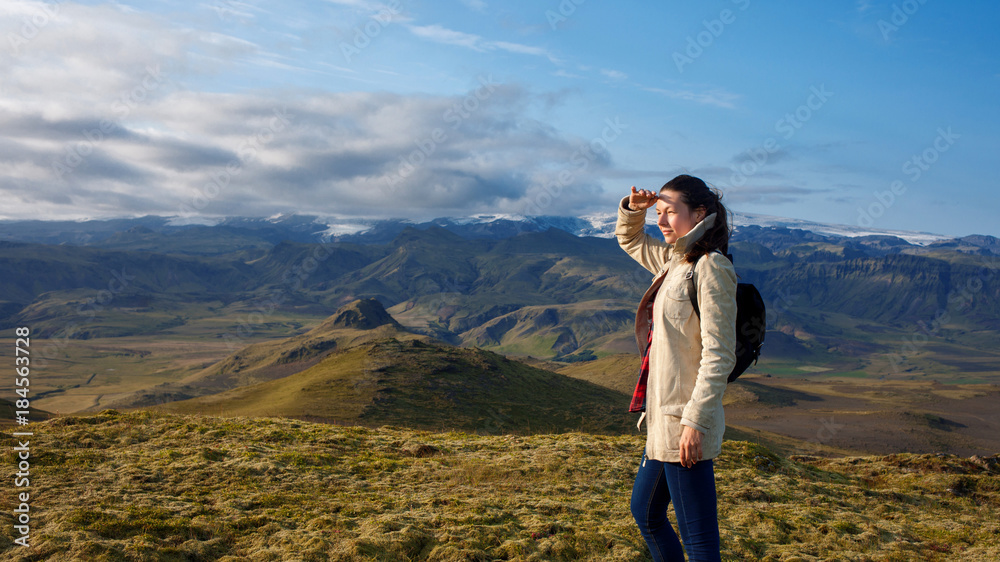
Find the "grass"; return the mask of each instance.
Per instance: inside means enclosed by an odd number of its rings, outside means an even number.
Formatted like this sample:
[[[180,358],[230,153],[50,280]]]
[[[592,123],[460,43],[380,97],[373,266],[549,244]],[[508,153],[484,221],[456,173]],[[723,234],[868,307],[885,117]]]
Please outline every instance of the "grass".
[[[374,429],[318,424],[286,419],[215,418],[206,416],[106,411],[96,416],[58,418],[32,425],[32,549],[3,546],[0,556],[8,560],[384,560],[648,560],[645,548],[628,511],[628,499],[643,441],[641,435],[603,436],[579,433],[486,436],[455,432],[433,433],[390,427]],[[943,455],[898,455],[828,459],[778,456],[760,445],[727,440],[716,469],[724,560],[995,560],[1000,554],[1000,493],[998,457],[965,458]],[[0,495],[0,534],[12,541],[13,494]],[[6,435],[0,462],[11,467],[15,460]]]

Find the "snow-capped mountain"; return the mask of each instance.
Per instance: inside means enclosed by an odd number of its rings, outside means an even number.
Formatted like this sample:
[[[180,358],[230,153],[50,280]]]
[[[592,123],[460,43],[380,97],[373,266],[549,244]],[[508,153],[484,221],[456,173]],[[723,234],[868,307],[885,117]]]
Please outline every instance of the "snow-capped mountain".
[[[366,244],[388,243],[408,228],[424,229],[440,227],[467,238],[503,239],[525,232],[544,232],[552,227],[578,236],[612,238],[617,216],[610,212],[578,216],[530,216],[510,214],[483,214],[460,217],[443,217],[421,222],[407,219],[394,219],[283,214],[269,217],[206,217],[194,221],[190,218],[153,216],[85,221],[0,221],[0,240],[59,244],[100,245],[117,233],[128,233],[132,237],[143,236],[140,231],[167,234],[193,229],[216,229],[276,243],[283,240],[307,243],[319,241],[350,242]],[[974,235],[957,238],[931,233],[868,228],[746,213],[734,213],[732,219],[735,233],[738,237],[741,229],[778,228],[829,238],[836,244],[844,239],[870,236],[898,239],[917,246],[935,246],[948,243],[1000,252],[1000,241],[993,237]],[[656,236],[655,213],[647,213],[647,230]]]
[[[509,214],[482,214],[459,218],[445,217],[422,223],[416,223],[404,220],[317,219],[327,225],[325,234],[336,239],[374,236],[381,238],[389,233],[393,236],[407,226],[422,228],[432,225],[439,226],[463,235],[488,238],[509,236],[522,232],[544,231],[550,228],[556,228],[576,235],[609,238],[613,237],[616,218],[615,213],[600,213],[577,217],[559,216],[529,216]],[[901,238],[912,244],[921,246],[954,238],[949,236],[932,233],[863,228],[857,226],[815,222],[806,220],[745,213],[732,213],[733,226],[737,229],[748,226],[788,228],[809,231],[820,235],[834,237],[889,236]],[[647,214],[647,225],[655,225],[655,214]]]

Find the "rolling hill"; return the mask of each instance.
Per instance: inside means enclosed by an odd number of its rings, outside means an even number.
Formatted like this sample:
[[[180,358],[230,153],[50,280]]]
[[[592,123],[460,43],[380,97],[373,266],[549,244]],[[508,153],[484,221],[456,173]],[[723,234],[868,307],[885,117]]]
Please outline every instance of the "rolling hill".
[[[120,401],[119,407],[146,407],[173,412],[193,412],[232,416],[279,416],[350,425],[396,424],[428,429],[451,429],[488,432],[538,432],[574,430],[617,433],[628,427],[627,396],[604,387],[519,363],[492,352],[476,348],[461,348],[404,330],[375,299],[361,299],[344,306],[317,327],[291,338],[249,345],[212,366],[175,384],[164,384]]]
[[[393,425],[432,430],[452,430],[485,433],[536,433],[574,431],[620,433],[631,424],[626,413],[628,397],[603,387],[512,361],[491,352],[417,340],[401,341],[390,337],[356,345],[330,353],[313,366],[282,378],[240,387],[207,396],[153,406],[160,411],[231,416],[276,416],[348,425]]]
[[[113,405],[120,408],[157,404],[217,393],[234,388],[286,377],[312,367],[330,353],[376,339],[393,338],[403,341],[414,339],[429,340],[427,336],[412,333],[405,329],[389,315],[376,299],[360,299],[345,305],[319,325],[299,335],[246,345],[223,359],[175,382],[164,383],[117,400]]]

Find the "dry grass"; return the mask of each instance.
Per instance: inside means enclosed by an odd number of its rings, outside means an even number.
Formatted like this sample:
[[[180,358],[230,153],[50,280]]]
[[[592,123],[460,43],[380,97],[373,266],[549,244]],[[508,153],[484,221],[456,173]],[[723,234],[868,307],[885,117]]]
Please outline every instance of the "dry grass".
[[[32,549],[11,548],[13,493],[0,496],[0,531],[6,538],[0,557],[13,560],[646,560],[645,548],[628,511],[628,498],[643,440],[638,436],[600,436],[577,433],[522,436],[495,436],[336,426],[281,419],[219,418],[201,416],[107,411],[97,416],[60,418],[32,425]],[[1000,555],[1000,470],[997,456],[971,459],[933,455],[901,455],[831,459],[778,457],[763,447],[744,442],[727,442],[717,469],[724,560],[996,560]],[[9,437],[5,437],[1,463],[15,466]]]

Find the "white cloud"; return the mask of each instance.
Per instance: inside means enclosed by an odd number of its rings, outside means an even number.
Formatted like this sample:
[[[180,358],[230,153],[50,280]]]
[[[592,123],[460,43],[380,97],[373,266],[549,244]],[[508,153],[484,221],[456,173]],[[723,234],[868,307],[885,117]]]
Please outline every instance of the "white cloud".
[[[579,75],[571,73],[563,69],[559,69],[552,74],[558,77],[564,78],[577,79],[582,79],[583,77]]]
[[[605,76],[614,80],[622,80],[627,79],[628,75],[622,72],[616,70],[610,69],[602,69],[601,74]]]
[[[537,47],[530,46],[514,43],[499,41],[488,43],[488,44],[500,49],[515,53],[549,57],[548,52],[544,49]]]
[[[448,29],[436,24],[425,26],[417,26],[413,25],[409,26],[411,31],[419,37],[435,42],[460,46],[470,48],[479,51],[486,50],[480,45],[484,42],[480,36]]]
[[[545,49],[538,47],[502,41],[489,41],[480,36],[459,31],[448,29],[436,24],[425,26],[409,26],[412,32],[417,36],[434,42],[459,46],[482,52],[497,50],[502,50],[514,53],[545,57],[555,64],[560,61]]]
[[[487,5],[484,0],[461,0],[462,3],[476,11],[482,12],[486,12]]]
[[[259,46],[252,42],[230,35],[214,32],[206,32],[199,35],[199,38],[204,44],[216,46],[221,53],[225,53],[242,54],[255,52],[259,50]]]
[[[231,18],[247,21],[253,20],[257,17],[256,11],[266,15],[268,12],[254,5],[244,2],[240,2],[236,0],[215,0],[211,3],[205,3],[199,4],[199,7],[215,12],[218,18],[225,20]]]
[[[643,89],[650,92],[661,94],[670,98],[693,102],[705,105],[711,105],[728,109],[735,109],[735,103],[741,96],[731,93],[721,89],[716,89],[705,91],[696,91],[688,89],[667,89],[648,87],[644,87]]]
[[[269,216],[277,212],[314,212],[376,216],[423,215],[427,217],[488,212],[524,213],[534,201],[551,201],[546,185],[584,195],[601,193],[599,182],[614,172],[608,152],[586,153],[587,140],[570,137],[529,116],[530,108],[547,102],[513,86],[488,83],[459,96],[406,95],[285,88],[279,92],[247,89],[234,92],[196,90],[196,86],[216,73],[294,71],[300,74],[322,72],[351,76],[358,71],[329,64],[304,69],[297,60],[267,51],[261,43],[224,33],[170,25],[156,16],[105,5],[89,6],[64,3],[58,16],[22,47],[19,56],[0,57],[0,197],[15,204],[0,208],[0,218],[75,218],[156,214]],[[437,26],[412,27],[425,38],[484,51],[502,51],[533,56],[549,56],[545,49],[508,42],[496,42]],[[0,31],[17,28],[26,11],[39,3],[9,3],[0,17]],[[547,212],[570,213],[590,206],[594,197],[576,197]],[[558,174],[569,171],[571,181],[561,182]],[[586,170],[580,171],[581,154],[586,154]]]
[[[376,12],[386,7],[384,3],[367,0],[325,0],[326,2],[334,4],[356,8],[362,11],[371,12]]]

